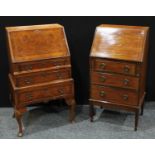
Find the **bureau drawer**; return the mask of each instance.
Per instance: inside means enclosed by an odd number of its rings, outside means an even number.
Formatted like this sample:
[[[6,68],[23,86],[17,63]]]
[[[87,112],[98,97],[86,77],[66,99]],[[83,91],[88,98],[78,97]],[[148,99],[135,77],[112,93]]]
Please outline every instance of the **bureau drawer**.
[[[13,78],[16,80],[14,80],[17,87],[20,87],[32,85],[40,83],[48,82],[56,80],[60,80],[67,79],[71,78],[71,68],[62,68],[64,69],[59,69],[43,71],[38,72],[28,73],[17,75]]]
[[[135,63],[121,62],[114,61],[110,60],[104,60],[106,59],[100,60],[102,59],[97,59],[95,60],[94,61],[94,65],[93,63],[94,68],[93,69],[97,71],[104,71],[116,73],[119,73],[131,75],[136,75],[136,65]]]
[[[15,72],[24,71],[29,71],[39,69],[47,68],[56,67],[60,67],[66,65],[70,65],[70,58],[68,57],[66,58],[56,58],[48,60],[44,60],[32,62],[20,63],[14,64],[14,70]]]
[[[42,101],[47,99],[51,99],[62,98],[66,96],[71,95],[73,96],[74,92],[73,88],[73,84],[71,80],[70,82],[63,82],[55,84],[48,84],[41,86],[34,87],[26,89],[22,89],[18,92],[17,96],[18,100],[18,103],[22,103],[21,104],[25,103],[29,103],[33,102]]]
[[[96,85],[92,85],[91,88],[91,99],[99,100],[107,102],[110,102],[116,104],[131,105],[135,106],[138,105],[138,93],[131,91],[115,88],[100,86]]]
[[[109,86],[119,87],[122,88],[126,88],[138,90],[139,88],[139,78],[130,76],[121,75],[117,74],[105,73],[96,72],[92,72],[91,75],[92,73],[91,78],[92,76],[91,83],[96,84],[104,85]]]

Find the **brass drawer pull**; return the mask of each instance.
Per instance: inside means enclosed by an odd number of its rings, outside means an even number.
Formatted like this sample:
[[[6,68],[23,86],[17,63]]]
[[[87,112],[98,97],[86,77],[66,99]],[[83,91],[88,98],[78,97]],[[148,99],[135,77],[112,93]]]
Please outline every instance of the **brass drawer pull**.
[[[64,61],[60,60],[58,61],[54,61],[51,63],[55,66],[65,65],[65,61],[63,60]]]
[[[40,75],[42,75],[42,77],[46,77],[48,74],[44,72]]]
[[[100,80],[101,82],[105,82],[106,78],[107,77],[101,76]]]
[[[48,94],[48,89],[44,89],[43,91],[45,94],[45,96],[47,92]]]
[[[32,66],[24,66],[24,70],[32,70]]]
[[[26,79],[25,82],[25,84],[31,84],[31,80],[30,79]]]
[[[129,80],[128,79],[124,79],[124,85],[128,85],[129,84]]]
[[[39,65],[44,66],[48,65],[47,64],[47,62],[43,62]]]
[[[25,95],[28,100],[31,100],[33,97],[33,95],[29,93]]]
[[[106,93],[105,95],[105,91],[100,91],[100,95],[101,97],[105,97]]]
[[[64,95],[64,90],[63,89],[59,89],[58,92],[58,93],[62,95],[63,93]]]
[[[59,64],[59,62],[57,61],[53,61],[53,65],[56,66],[60,65]]]
[[[125,66],[124,67],[124,71],[125,73],[129,73],[130,69],[128,65],[127,65]]]
[[[101,69],[105,69],[106,65],[105,63],[101,63],[100,66]]]
[[[57,74],[56,72],[56,77],[60,79],[62,78],[62,75],[59,71]]]
[[[128,100],[129,96],[128,98],[128,95],[123,95],[123,100],[126,100],[124,101]]]

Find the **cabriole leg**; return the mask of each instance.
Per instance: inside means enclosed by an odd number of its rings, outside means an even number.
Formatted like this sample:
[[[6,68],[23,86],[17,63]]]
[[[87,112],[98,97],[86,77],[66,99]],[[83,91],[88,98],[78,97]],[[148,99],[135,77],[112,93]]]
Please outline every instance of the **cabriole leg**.
[[[18,132],[18,136],[21,137],[23,136],[24,132],[24,128],[23,124],[22,119],[23,114],[16,110],[15,112],[15,116],[18,124],[19,131]]]

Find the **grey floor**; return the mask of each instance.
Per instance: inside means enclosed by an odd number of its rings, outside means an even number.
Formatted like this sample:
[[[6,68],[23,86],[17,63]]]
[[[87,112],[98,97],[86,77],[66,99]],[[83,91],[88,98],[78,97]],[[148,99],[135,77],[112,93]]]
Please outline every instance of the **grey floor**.
[[[102,110],[98,108],[96,109],[97,113],[95,118],[95,122],[90,123],[88,115],[89,111],[88,112],[89,106],[78,106],[77,109],[76,123],[70,124],[68,121],[68,111],[66,107],[61,107],[60,110],[54,109],[50,107],[37,107],[29,108],[29,112],[24,115],[23,120],[25,127],[25,134],[23,138],[28,139],[74,139],[132,139],[138,139],[147,138],[151,139],[155,138],[155,102],[145,102],[144,116],[140,116],[138,130],[137,132],[133,131],[134,120],[134,116],[132,113],[113,111]],[[16,120],[11,117],[13,110],[12,108],[0,108],[0,139],[9,139],[16,138],[17,130],[17,125]]]

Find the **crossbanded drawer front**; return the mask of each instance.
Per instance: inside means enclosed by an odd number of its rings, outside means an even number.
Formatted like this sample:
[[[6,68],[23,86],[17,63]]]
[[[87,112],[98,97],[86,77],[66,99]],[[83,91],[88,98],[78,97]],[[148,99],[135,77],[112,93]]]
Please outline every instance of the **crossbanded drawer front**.
[[[92,64],[93,68],[92,69],[96,71],[104,71],[102,72],[106,71],[107,72],[118,73],[130,75],[136,75],[136,64],[132,63],[124,62],[119,62],[110,60],[100,59],[95,59],[93,62],[93,66]]]
[[[48,60],[44,60],[40,61],[30,62],[20,63],[14,64],[14,72],[27,71],[29,71],[37,69],[49,68],[54,67],[60,67],[66,65],[70,65],[70,58],[68,57],[64,58],[57,58]]]
[[[100,86],[96,85],[91,85],[91,99],[103,101],[108,102],[110,102],[118,105],[119,104],[126,105],[137,106],[138,102],[138,94],[135,92],[134,91],[130,91],[122,89],[115,88],[109,87]]]
[[[67,82],[65,83],[64,81],[64,83],[48,86],[47,85],[45,86],[40,87],[36,88],[34,89],[36,90],[31,89],[33,90],[25,90],[21,92],[19,92],[17,96],[19,104],[20,103],[28,103],[35,102],[41,100],[43,100],[47,98],[52,98],[50,99],[54,98],[54,99],[58,97],[58,98],[67,96],[68,95],[73,95],[74,91],[73,89],[73,85],[72,82]]]
[[[127,88],[137,90],[139,89],[139,78],[130,76],[121,75],[117,74],[105,73],[96,72],[92,72],[91,75],[91,83],[96,84],[110,86],[118,87],[123,88]]]
[[[18,87],[20,87],[32,85],[40,83],[48,82],[58,80],[68,79],[71,78],[71,69],[69,68],[66,68],[62,69],[58,69],[54,70],[42,71],[29,74],[30,73],[18,76],[15,77],[16,85]]]

